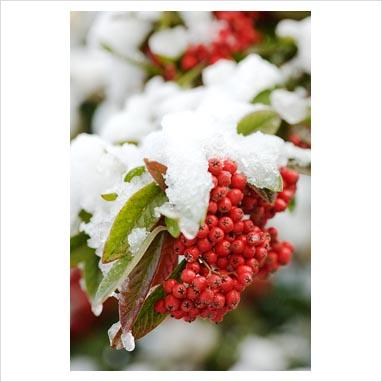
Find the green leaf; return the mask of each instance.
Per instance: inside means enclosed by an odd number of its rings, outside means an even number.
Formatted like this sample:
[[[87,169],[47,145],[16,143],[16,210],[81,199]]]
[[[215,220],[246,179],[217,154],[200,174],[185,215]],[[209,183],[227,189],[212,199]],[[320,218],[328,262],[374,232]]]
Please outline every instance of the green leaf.
[[[95,255],[95,252],[93,248],[93,253],[90,255],[88,257],[84,263],[83,272],[83,277],[86,291],[91,301],[93,300],[99,285],[102,279],[102,273],[98,266],[99,261],[99,257]]]
[[[267,89],[257,94],[251,102],[253,104],[259,103],[267,105],[270,105],[270,96],[271,92],[275,89],[271,88],[273,89]]]
[[[275,111],[271,110],[258,110],[247,115],[240,120],[237,126],[237,132],[245,136],[249,135],[255,132],[260,131],[267,134],[275,134],[280,126],[281,120],[279,116]]]
[[[165,217],[165,223],[169,233],[175,238],[179,237],[180,233],[180,229],[177,220],[167,217]]]
[[[89,256],[94,254],[94,249],[89,248],[87,245],[87,241],[89,236],[83,232],[82,232],[70,238],[70,267],[75,267],[80,263],[85,261]]]
[[[124,179],[125,182],[130,182],[133,178],[137,176],[141,176],[146,170],[145,166],[140,166],[134,168],[127,173]]]
[[[154,306],[157,301],[165,296],[164,290],[162,285],[159,285],[149,296],[144,303],[133,326],[132,331],[133,336],[138,339],[144,336],[157,327],[167,316],[167,314],[160,314],[154,311]],[[179,279],[180,275],[186,264],[184,259],[176,268],[169,277],[172,278]]]
[[[117,259],[128,254],[129,250],[128,236],[134,228],[146,228],[149,232],[158,221],[160,217],[156,216],[154,209],[164,203],[167,199],[161,188],[154,183],[150,183],[138,191],[127,201],[118,214],[113,223],[108,237],[106,241],[102,258],[103,263],[107,263]]]
[[[94,300],[94,306],[97,306],[103,303],[115,290],[121,286],[122,282],[126,279],[145,253],[152,242],[158,234],[167,229],[162,226],[158,226],[146,237],[138,251],[134,256],[129,252],[126,255],[115,262],[110,270],[101,281],[97,290]]]
[[[288,207],[288,211],[292,213],[295,209],[296,205],[296,198],[294,198],[289,202]]]
[[[119,301],[119,318],[122,328],[122,332],[126,332],[130,331],[136,319],[148,293],[159,264],[161,255],[161,248],[163,243],[164,235],[162,234],[156,237],[151,244],[137,265],[122,284],[120,288]]]
[[[90,220],[92,216],[92,214],[82,209],[79,213],[79,215],[78,215],[80,218],[82,222],[88,223]]]
[[[118,195],[117,193],[110,193],[108,194],[101,194],[101,196],[104,200],[109,201],[113,201],[117,199]]]
[[[177,84],[182,87],[188,89],[186,88],[191,88],[194,83],[199,76],[200,76],[205,65],[206,64],[200,63],[188,71],[187,71],[176,80]]]

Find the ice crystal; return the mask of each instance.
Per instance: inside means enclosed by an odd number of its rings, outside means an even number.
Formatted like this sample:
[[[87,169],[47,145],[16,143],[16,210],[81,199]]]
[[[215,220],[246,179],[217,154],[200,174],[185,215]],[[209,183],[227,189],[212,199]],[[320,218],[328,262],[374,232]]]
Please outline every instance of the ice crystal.
[[[132,255],[136,254],[139,250],[140,246],[147,236],[149,232],[144,228],[136,228],[131,231],[131,232],[128,237],[128,241],[130,249],[130,251]]]
[[[135,339],[131,331],[130,331],[123,333],[121,336],[121,340],[124,347],[126,351],[133,351],[135,348]]]

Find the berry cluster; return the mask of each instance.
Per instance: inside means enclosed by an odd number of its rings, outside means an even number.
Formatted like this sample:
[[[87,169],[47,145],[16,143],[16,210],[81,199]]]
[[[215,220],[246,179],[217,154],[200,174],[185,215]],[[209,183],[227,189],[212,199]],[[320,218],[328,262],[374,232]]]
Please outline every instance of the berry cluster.
[[[258,277],[265,278],[268,274],[277,270],[280,265],[286,265],[291,259],[293,248],[290,243],[278,241],[276,228],[264,228],[268,216],[284,209],[284,205],[276,206],[278,199],[285,203],[293,197],[298,176],[295,172],[285,169],[281,169],[285,190],[277,195],[274,205],[264,202],[247,183],[247,177],[237,171],[237,165],[231,160],[209,159],[209,172],[211,173],[214,186],[211,190],[207,218],[194,239],[187,239],[182,235],[174,242],[174,252],[186,259],[187,264],[181,275],[181,282],[169,278],[163,284],[166,296],[155,304],[155,310],[159,313],[171,313],[172,317],[190,322],[197,317],[207,318],[217,323],[221,321],[227,312],[236,308],[240,300],[240,293]],[[261,224],[254,223],[259,220]]]
[[[200,63],[212,64],[222,58],[231,59],[234,53],[242,51],[261,40],[261,34],[254,28],[254,21],[258,17],[258,13],[254,12],[226,11],[217,11],[214,16],[220,20],[224,20],[226,25],[219,33],[217,38],[209,46],[201,44],[190,46],[185,53],[180,64],[184,70],[188,70]]]
[[[311,144],[305,141],[297,134],[291,134],[288,138],[288,140],[294,144],[296,146],[303,148],[311,148]]]

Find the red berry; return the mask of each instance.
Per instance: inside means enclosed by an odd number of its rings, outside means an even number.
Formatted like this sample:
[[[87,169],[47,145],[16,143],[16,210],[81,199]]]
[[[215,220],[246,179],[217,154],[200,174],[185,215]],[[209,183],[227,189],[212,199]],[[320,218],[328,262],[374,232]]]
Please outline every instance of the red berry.
[[[221,257],[228,256],[230,252],[230,242],[226,240],[222,240],[217,244],[215,249],[218,256],[223,256]]]
[[[230,291],[231,290],[232,290],[234,284],[233,280],[230,276],[226,275],[227,276],[222,277],[222,281],[221,286],[222,291],[225,292],[225,293]]]
[[[193,262],[191,263],[187,263],[186,265],[186,269],[192,270],[192,271],[196,273],[196,274],[200,272],[200,266],[197,262]]]
[[[217,202],[226,197],[228,190],[226,187],[218,186],[219,187],[215,187],[211,192],[211,199],[216,202]]]
[[[205,305],[210,305],[213,301],[214,297],[214,293],[211,289],[207,289],[203,291],[200,296],[200,302]]]
[[[172,311],[178,310],[180,305],[180,301],[172,295],[170,294],[165,297],[165,306],[167,310],[171,312]]]
[[[228,192],[227,196],[231,201],[232,205],[238,205],[243,199],[244,195],[242,191],[238,189],[233,189]]]
[[[236,308],[240,301],[240,293],[236,290],[230,290],[226,295],[226,303],[228,308],[232,310],[232,309]]]
[[[188,269],[184,269],[181,274],[181,277],[182,281],[189,284],[192,283],[192,282],[196,276],[195,272],[192,271]]]
[[[237,188],[243,191],[247,182],[247,179],[245,175],[237,173],[236,173],[232,176],[231,183],[231,184],[233,188]]]
[[[231,232],[234,228],[234,224],[231,218],[225,216],[221,218],[220,217],[218,225],[225,233]]]
[[[172,290],[172,294],[175,295],[173,296],[179,299],[182,299],[186,297],[186,291],[187,289],[185,285],[181,284],[178,284],[174,286]],[[191,272],[193,271],[188,271]]]
[[[206,238],[198,240],[197,246],[199,250],[199,251],[203,253],[208,251],[211,250],[212,246],[212,245],[208,239]]]
[[[197,261],[198,257],[199,259],[200,252],[197,247],[193,247],[191,248],[187,248],[185,252],[184,251],[184,256],[187,262],[192,262]]]
[[[210,214],[206,216],[206,223],[210,230],[212,227],[216,227],[218,224],[219,219],[214,215]]]
[[[217,255],[216,253],[212,251],[205,252],[203,256],[207,263],[211,265],[216,263],[217,261]]]
[[[241,208],[237,207],[232,207],[229,213],[230,218],[235,222],[239,221],[243,218],[244,214],[243,210]]]
[[[166,312],[165,302],[164,299],[161,299],[157,301],[154,306],[154,310],[158,313],[163,314],[167,313]]]
[[[208,212],[212,214],[215,214],[217,211],[217,203],[213,201],[210,201],[208,207]]]
[[[218,257],[217,263],[217,267],[218,265],[219,269],[226,269],[228,265],[229,261],[228,261],[227,257],[220,257],[219,259]]]
[[[188,288],[186,293],[186,297],[191,300],[194,301],[198,299],[199,297],[199,292],[195,290],[192,288]]]
[[[234,288],[235,290],[240,292],[244,290],[246,286],[245,284],[240,282],[238,279],[234,279]]]
[[[216,176],[212,176],[212,182],[214,187],[218,186],[219,182],[218,183],[218,178]]]
[[[208,169],[210,173],[216,176],[217,175],[223,170],[223,165],[222,161],[216,158],[210,158],[208,162]]]
[[[234,223],[233,231],[234,233],[239,234],[243,232],[244,227],[244,223],[241,221],[237,221],[239,222]]]
[[[255,255],[256,250],[255,247],[247,246],[246,246],[243,252],[243,256],[246,258],[253,258]]]
[[[232,203],[230,199],[227,197],[223,197],[218,203],[218,208],[219,212],[224,213],[226,213],[230,211],[232,207]]]
[[[177,284],[177,281],[174,279],[168,279],[163,282],[163,288],[165,292],[165,293],[170,294],[172,292],[172,288]]]
[[[220,286],[222,282],[222,278],[215,274],[211,274],[211,275],[207,277],[207,282],[210,287],[216,288]]]
[[[259,270],[259,265],[258,261],[254,258],[249,258],[251,259],[247,259],[245,264],[251,268],[254,274],[257,274]]]
[[[187,246],[187,248],[195,245],[195,244],[197,240],[196,238],[192,239],[186,239],[185,237],[184,242],[186,248]]]
[[[268,252],[264,247],[260,247],[256,248],[255,257],[257,261],[261,264],[267,256]]]
[[[233,174],[237,171],[237,167],[236,163],[230,160],[224,160],[223,167],[224,170],[230,172],[232,174]]]
[[[245,261],[243,256],[236,255],[234,255],[230,258],[229,262],[230,264],[234,269],[241,265],[242,265],[246,262]]]
[[[218,184],[221,186],[229,186],[231,183],[231,179],[232,175],[230,172],[226,171],[223,171],[219,174],[218,179]]]
[[[233,241],[230,248],[232,252],[236,254],[241,253],[244,251],[245,246],[242,240],[236,240],[234,241]]]
[[[243,199],[242,206],[245,211],[249,213],[251,213],[255,208],[257,204],[257,200],[254,198],[250,196],[245,196]]]
[[[251,273],[247,272],[241,273],[238,275],[238,281],[243,284],[248,285],[252,283],[253,279],[253,274],[251,269]]]
[[[248,233],[246,237],[247,237],[247,244],[250,246],[254,246],[258,245],[262,242],[260,234],[256,233],[253,231],[252,231]]]
[[[274,208],[276,212],[280,212],[284,211],[287,207],[288,205],[283,199],[279,198],[275,199]]]
[[[193,302],[189,299],[186,299],[182,301],[181,306],[181,310],[185,312],[189,312],[194,306]]]
[[[289,184],[295,184],[297,181],[299,177],[299,174],[295,171],[289,169],[285,167],[283,168],[281,168],[280,172],[284,181]]]
[[[288,248],[284,246],[278,254],[278,261],[281,265],[285,265],[289,263],[291,259],[292,255],[292,251]]]
[[[198,275],[199,276],[196,276],[192,283],[192,285],[193,289],[199,292],[203,291],[207,287],[208,283],[206,278]]]
[[[237,268],[237,272],[238,274],[247,273],[251,273],[252,271],[252,270],[249,266],[245,265],[241,265]]]
[[[214,243],[216,243],[222,240],[223,240],[224,236],[224,232],[221,228],[217,227],[213,227],[210,231],[209,236],[209,240]]]
[[[244,233],[249,233],[249,232],[254,230],[255,228],[255,227],[254,223],[250,220],[245,220],[244,223]]]
[[[213,299],[213,303],[212,303],[215,308],[220,309],[224,307],[225,303],[225,296],[223,294],[219,293],[216,293]]]
[[[207,237],[209,232],[209,229],[207,224],[203,224],[200,228],[197,235],[197,238],[202,239]]]
[[[184,316],[184,312],[183,311],[178,309],[179,310],[172,311],[171,313],[171,317],[176,318],[174,319],[179,319],[183,317]]]

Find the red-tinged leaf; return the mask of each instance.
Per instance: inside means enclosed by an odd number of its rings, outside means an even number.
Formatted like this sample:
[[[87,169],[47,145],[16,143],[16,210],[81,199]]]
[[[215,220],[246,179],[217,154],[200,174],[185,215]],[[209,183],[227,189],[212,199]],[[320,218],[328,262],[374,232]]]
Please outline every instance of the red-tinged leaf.
[[[157,301],[165,296],[165,293],[161,284],[155,288],[155,289],[149,296],[146,300],[136,320],[132,329],[132,333],[136,340],[143,337],[157,327],[167,316],[167,314],[159,314],[154,310],[154,306]],[[185,267],[186,263],[184,259],[175,269],[171,274],[170,277],[179,280],[182,271]]]
[[[142,258],[119,289],[119,316],[123,334],[130,331],[136,319],[148,293],[160,261],[162,244],[163,242],[163,234],[159,234],[154,240]]]
[[[166,166],[156,161],[152,161],[146,158],[145,157],[144,162],[148,171],[164,192],[166,188],[167,187],[165,183],[164,176],[166,174],[167,168]]]
[[[173,272],[178,263],[178,255],[174,252],[173,248],[175,240],[169,233],[165,232],[162,246],[161,251],[161,255],[159,265],[153,280],[151,287],[155,286],[161,283]]]
[[[157,301],[165,296],[165,294],[162,285],[158,285],[147,298],[142,307],[138,315],[132,328],[132,334],[136,340],[141,338],[156,328],[167,316],[167,314],[159,314],[154,310],[154,306]],[[111,339],[111,346],[118,350],[123,348],[122,341],[121,342],[122,329],[120,328]],[[186,263],[184,259],[175,269],[171,274],[170,277],[179,280],[182,271],[185,267]]]
[[[265,201],[273,205],[275,201],[277,194],[276,192],[270,190],[265,188],[261,189],[253,185],[249,184],[248,183],[248,187],[254,191]]]

